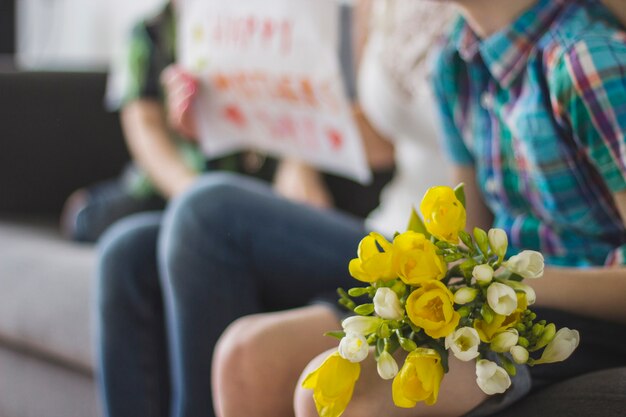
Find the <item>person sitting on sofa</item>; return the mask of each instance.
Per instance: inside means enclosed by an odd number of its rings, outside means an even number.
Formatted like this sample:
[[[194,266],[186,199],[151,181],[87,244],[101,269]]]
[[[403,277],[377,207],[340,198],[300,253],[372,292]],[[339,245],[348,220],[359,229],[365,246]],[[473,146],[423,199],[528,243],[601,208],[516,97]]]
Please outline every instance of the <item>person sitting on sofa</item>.
[[[347,263],[362,234],[374,227],[390,231],[404,227],[412,206],[432,181],[449,184],[445,162],[438,148],[433,99],[428,88],[426,66],[431,48],[453,16],[453,11],[447,6],[422,7],[412,0],[374,2],[373,18],[369,18],[370,1],[360,1],[354,18],[358,44],[365,44],[359,67],[359,106],[356,115],[364,137],[381,134],[394,140],[396,145],[398,173],[384,194],[384,208],[365,224],[362,220],[337,211],[319,210],[281,198],[265,184],[243,176],[215,173],[205,174],[185,193],[173,200],[162,223],[159,215],[134,216],[114,226],[101,241],[98,276],[98,361],[100,388],[107,416],[212,416],[211,383],[211,359],[213,348],[222,331],[234,320],[246,314],[300,306],[327,290],[333,293],[339,282],[348,282]],[[289,408],[268,408],[265,401],[238,401],[252,408],[237,415],[268,416],[289,415]],[[244,336],[248,337],[272,325],[268,321]],[[269,398],[281,394],[272,389],[264,394]],[[238,392],[245,392],[247,385],[244,380]],[[262,375],[271,379],[271,371]]]
[[[274,178],[276,189],[285,196],[320,207],[338,207],[364,218],[378,203],[378,196],[382,187],[391,177],[393,169],[393,147],[388,142],[378,141],[375,145],[378,162],[374,164],[374,180],[368,187],[330,174],[322,174],[310,167],[295,160],[281,161],[275,170],[276,161],[257,153],[246,152],[207,161],[194,140],[195,133],[192,127],[180,128],[191,105],[190,98],[195,92],[197,82],[193,76],[172,65],[176,59],[175,30],[175,1],[170,1],[157,16],[141,21],[134,29],[129,42],[126,63],[116,76],[111,77],[108,95],[109,106],[120,110],[123,133],[133,160],[120,177],[77,190],[67,200],[62,215],[61,225],[65,235],[77,241],[93,242],[115,221],[132,213],[163,209],[167,201],[187,189],[202,172],[220,170],[244,173],[267,180]],[[353,99],[354,81],[349,54],[349,38],[346,34],[342,41],[342,67],[348,93]],[[341,10],[345,16],[348,10],[347,5]],[[180,100],[185,101],[187,107],[181,106]]]
[[[507,414],[504,410],[531,391],[596,370],[626,366],[626,309],[622,300],[626,290],[626,127],[626,36],[620,24],[597,0],[513,0],[505,2],[474,0],[450,0],[464,15],[455,26],[436,61],[433,80],[442,120],[445,147],[454,163],[454,178],[467,186],[469,226],[504,228],[509,236],[511,254],[526,249],[540,250],[546,257],[545,277],[531,283],[537,292],[538,314],[556,324],[580,329],[582,337],[576,353],[564,364],[519,370],[508,393],[488,398],[476,385],[475,366],[450,358],[450,372],[443,381],[436,405],[402,409],[395,407],[391,398],[391,382],[379,378],[374,360],[363,362],[352,400],[345,412],[345,417],[445,415],[487,416]],[[328,308],[316,306],[243,318],[229,328],[221,338],[214,357],[216,402],[224,417],[242,415],[237,412],[253,408],[288,410],[294,404],[296,417],[317,417],[311,391],[298,386],[294,400],[285,394],[293,388],[303,360],[316,348],[322,350],[321,332],[340,327],[339,318]],[[550,398],[544,405],[546,415],[577,415],[564,398]],[[317,356],[303,371],[301,379],[317,367],[337,346],[329,340],[336,347]],[[182,200],[171,221],[190,213],[191,204]],[[599,416],[603,414],[601,401],[591,406]],[[237,386],[245,391],[244,398],[234,392]],[[623,394],[612,401],[624,402]],[[609,400],[598,393],[598,401]]]

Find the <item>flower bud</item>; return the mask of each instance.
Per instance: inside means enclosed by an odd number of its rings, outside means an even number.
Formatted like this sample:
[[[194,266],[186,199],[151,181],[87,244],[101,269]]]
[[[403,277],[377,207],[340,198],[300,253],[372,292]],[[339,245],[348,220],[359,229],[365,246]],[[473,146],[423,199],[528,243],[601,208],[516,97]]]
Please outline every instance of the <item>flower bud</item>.
[[[506,232],[501,229],[496,228],[489,230],[488,235],[489,242],[493,253],[497,255],[500,260],[502,260],[507,250],[508,242],[508,238]]]
[[[526,300],[528,305],[533,305],[536,301],[536,294],[533,288],[528,285],[515,281],[507,280],[503,282],[517,291],[523,291],[526,296]]]
[[[364,336],[357,333],[347,333],[345,337],[341,339],[338,350],[341,357],[351,362],[355,363],[363,361],[368,356],[369,350],[369,346]]]
[[[535,345],[533,350],[537,350],[542,348],[550,343],[555,337],[556,331],[556,326],[551,323],[544,327]]]
[[[474,228],[473,232],[474,238],[481,252],[486,256],[487,256],[488,252],[489,242],[487,233],[483,230],[479,228]]]
[[[504,331],[497,334],[492,340],[490,347],[492,351],[502,353],[507,352],[514,346],[518,343],[519,335],[516,329],[508,329]]]
[[[398,364],[390,353],[384,350],[380,355],[377,362],[377,370],[379,375],[382,379],[387,380],[394,378],[398,372]]]
[[[488,395],[491,395],[503,393],[510,387],[511,383],[510,377],[506,371],[495,363],[488,360],[483,359],[476,362],[476,367],[477,383],[481,390]]]
[[[416,343],[412,340],[408,338],[400,337],[398,337],[399,344],[401,345],[402,349],[408,352],[411,352],[418,348],[417,347]]]
[[[381,324],[384,321],[378,317],[364,316],[351,316],[342,321],[342,327],[346,333],[357,333],[365,336],[370,334],[376,332],[378,328]]]
[[[512,257],[504,264],[506,268],[510,270],[510,271],[519,275],[526,279],[533,279],[541,277],[544,271],[544,260],[543,255],[539,252],[526,250]]]
[[[568,358],[578,346],[580,338],[578,330],[571,330],[568,328],[561,328],[556,334],[553,340],[546,346],[540,359],[534,362],[535,364],[559,362]]]
[[[462,327],[446,337],[445,340],[445,345],[446,349],[452,350],[455,357],[462,361],[468,361],[473,359],[479,355],[478,348],[481,342],[477,331],[470,327]]]
[[[494,312],[500,315],[507,316],[513,313],[517,307],[517,297],[514,290],[510,287],[504,284],[498,283],[492,283],[487,290],[487,300],[489,305]]]
[[[404,315],[404,311],[401,306],[397,295],[391,288],[382,287],[377,290],[373,300],[376,314],[382,318],[392,320],[401,320]]]
[[[478,283],[483,284],[487,284],[491,282],[493,278],[494,272],[492,267],[486,264],[478,265],[478,266],[474,267],[472,274]]]
[[[467,304],[473,301],[476,297],[478,293],[477,289],[469,287],[462,287],[455,292],[454,297],[454,303],[461,305]]]
[[[523,364],[527,363],[529,357],[529,353],[528,350],[521,346],[513,346],[510,350],[511,357],[512,357],[514,361],[518,364]]]

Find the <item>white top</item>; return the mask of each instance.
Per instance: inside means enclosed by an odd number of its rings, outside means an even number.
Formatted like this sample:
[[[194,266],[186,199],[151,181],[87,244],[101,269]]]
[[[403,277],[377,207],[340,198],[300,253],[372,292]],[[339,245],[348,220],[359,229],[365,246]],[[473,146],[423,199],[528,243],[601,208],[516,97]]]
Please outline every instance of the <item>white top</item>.
[[[427,2],[418,2],[414,0],[375,1],[372,18],[372,25],[362,59],[357,81],[360,106],[368,119],[377,130],[394,142],[395,148],[396,174],[382,192],[380,206],[366,219],[366,228],[389,235],[406,230],[412,206],[418,209],[422,197],[428,188],[438,185],[450,185],[449,166],[439,148],[436,106],[427,78],[427,60],[431,46],[452,17],[450,9]],[[407,38],[407,27],[411,32],[411,36]]]

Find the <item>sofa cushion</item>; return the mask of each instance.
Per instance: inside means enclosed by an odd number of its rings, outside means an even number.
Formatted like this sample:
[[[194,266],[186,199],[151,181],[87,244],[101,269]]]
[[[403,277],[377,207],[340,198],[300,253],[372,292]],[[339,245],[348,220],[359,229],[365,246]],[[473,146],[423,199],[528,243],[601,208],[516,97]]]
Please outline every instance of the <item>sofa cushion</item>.
[[[0,217],[0,343],[18,350],[25,351],[90,373],[92,369],[90,318],[90,292],[95,256],[93,247],[79,245],[63,240],[52,223],[10,220]]]

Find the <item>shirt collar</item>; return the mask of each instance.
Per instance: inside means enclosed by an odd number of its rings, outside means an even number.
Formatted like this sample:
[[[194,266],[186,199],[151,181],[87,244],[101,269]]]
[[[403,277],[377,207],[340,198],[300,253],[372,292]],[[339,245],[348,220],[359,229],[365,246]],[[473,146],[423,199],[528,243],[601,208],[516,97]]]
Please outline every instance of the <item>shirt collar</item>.
[[[521,15],[508,27],[484,39],[480,39],[472,30],[466,22],[462,21],[453,34],[453,40],[462,59],[467,62],[472,62],[479,54],[491,74],[503,88],[507,88],[518,77],[525,67],[530,54],[535,47],[537,42],[549,27],[563,6],[563,0],[539,0],[535,5]]]

